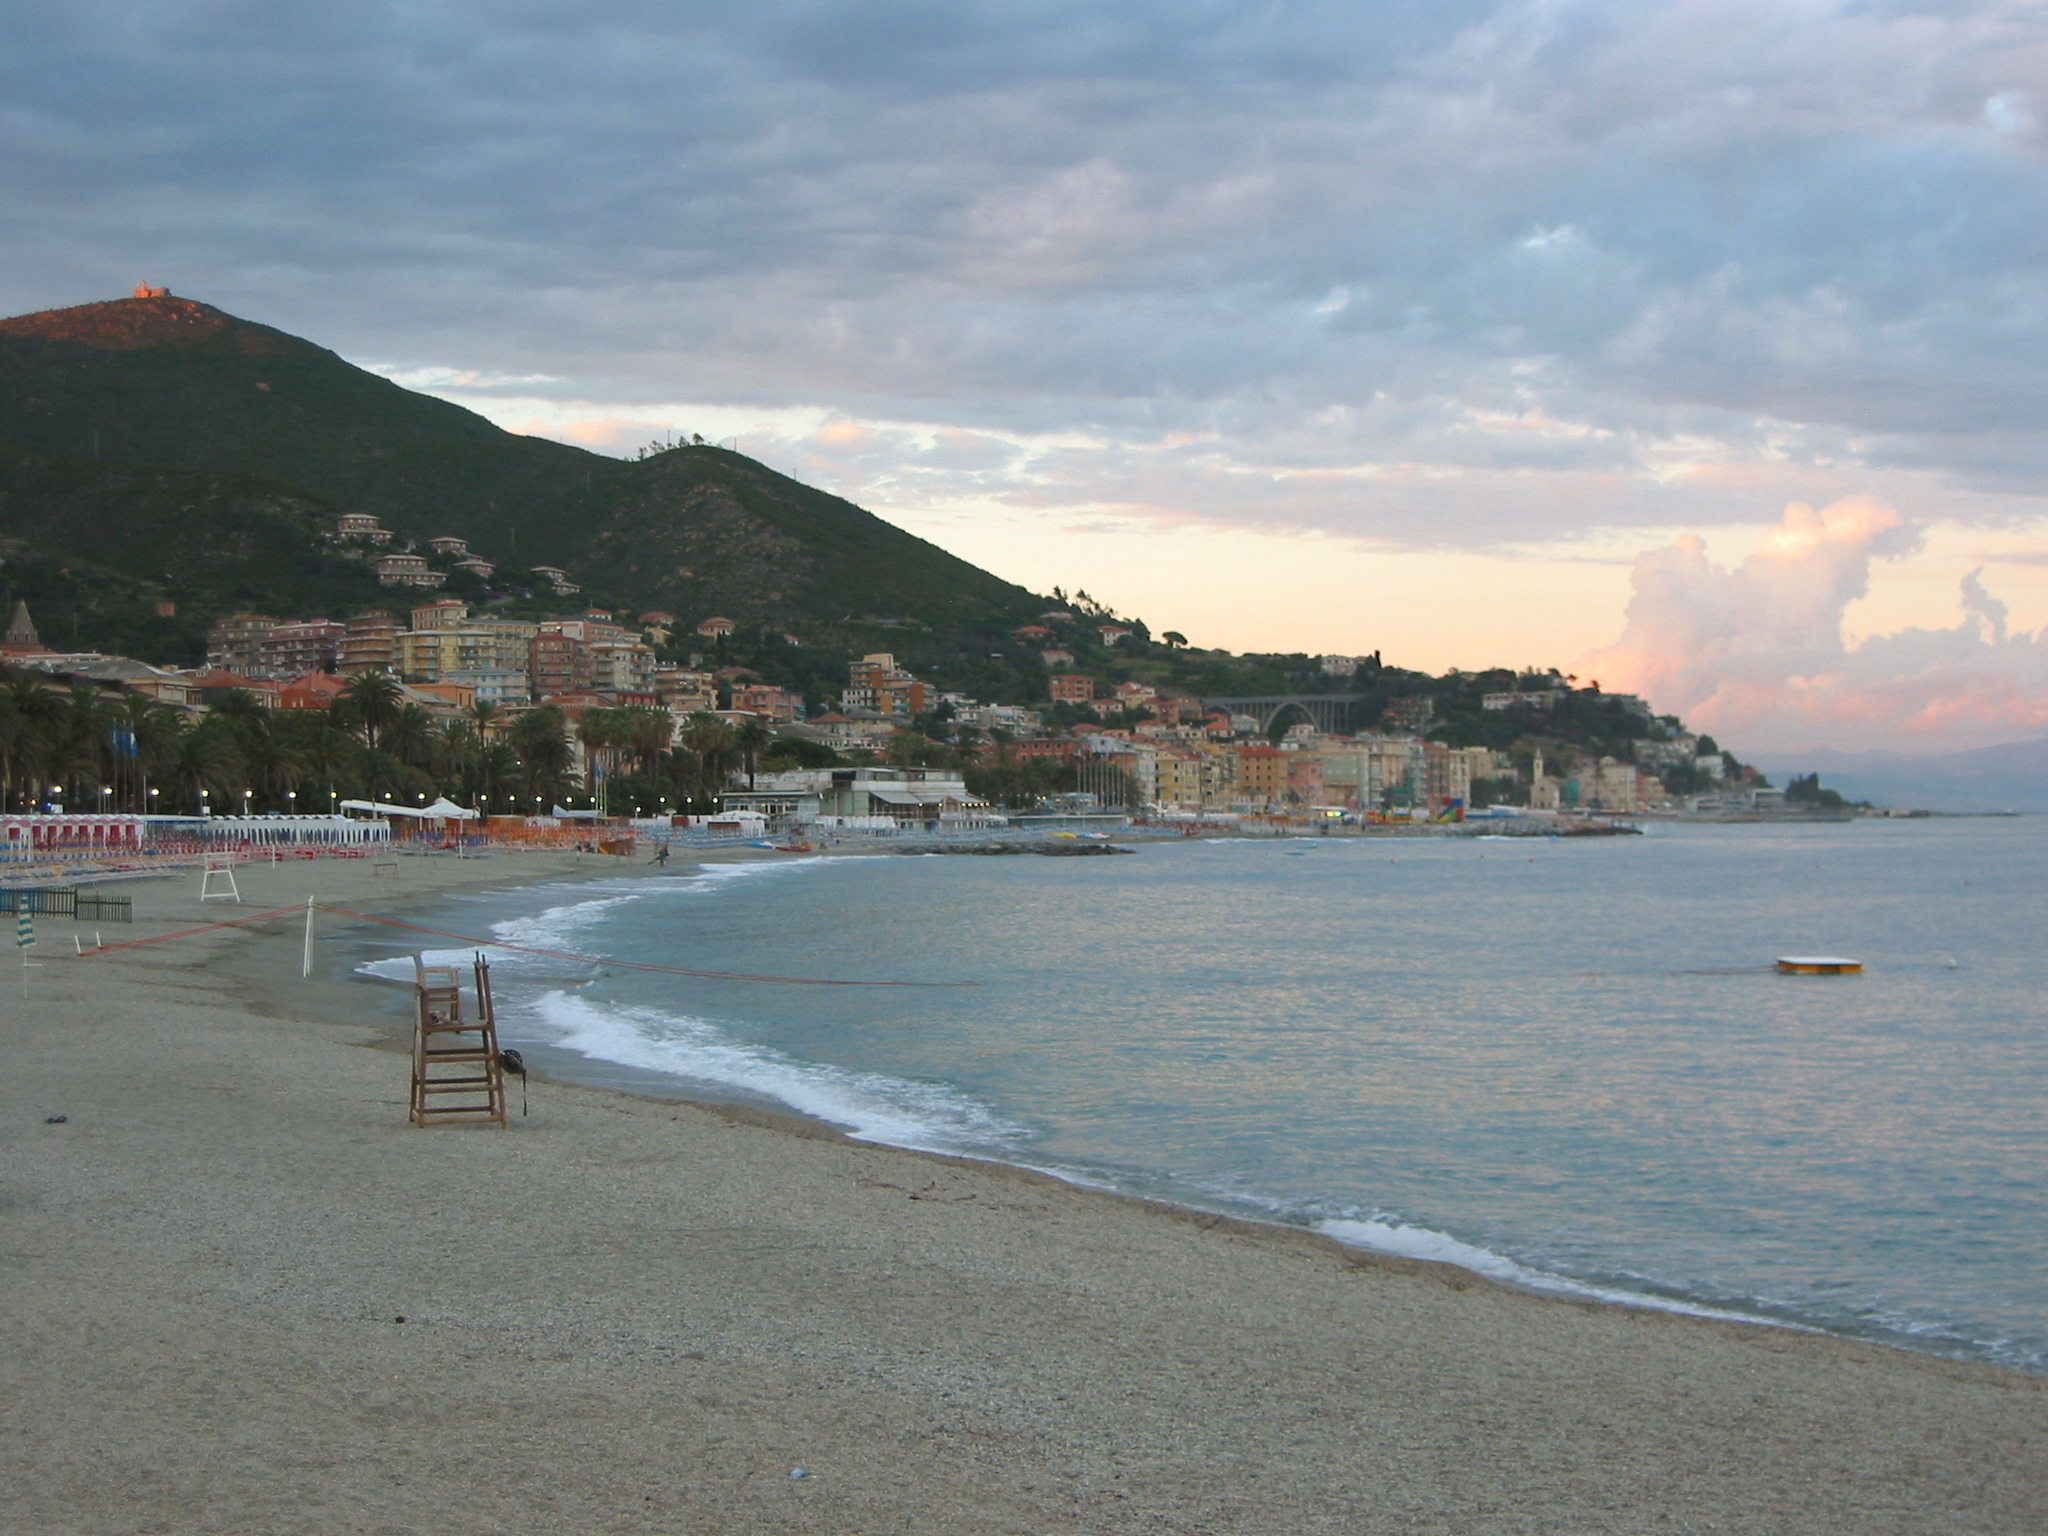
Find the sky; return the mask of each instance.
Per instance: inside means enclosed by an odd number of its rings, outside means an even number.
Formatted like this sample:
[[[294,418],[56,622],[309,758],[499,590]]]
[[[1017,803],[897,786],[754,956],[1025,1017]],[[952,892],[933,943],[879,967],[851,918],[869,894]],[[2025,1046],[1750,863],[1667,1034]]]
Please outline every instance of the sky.
[[[31,0],[10,6],[0,65],[0,301],[10,313],[112,297],[145,280],[282,328],[514,428],[621,454],[674,432],[726,441],[1034,589],[1075,588],[1203,646],[1382,655],[1406,666],[1558,665],[1749,746],[1942,750],[2048,734],[2048,139],[2048,8],[2029,4],[1128,1],[661,2]]]

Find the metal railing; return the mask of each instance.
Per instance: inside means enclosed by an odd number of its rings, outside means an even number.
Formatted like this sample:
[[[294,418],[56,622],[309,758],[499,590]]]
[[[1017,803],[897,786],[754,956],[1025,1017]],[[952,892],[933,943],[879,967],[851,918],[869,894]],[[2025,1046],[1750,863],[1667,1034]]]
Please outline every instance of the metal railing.
[[[132,898],[103,895],[98,893],[55,888],[0,887],[0,912],[17,913],[24,911],[34,915],[68,916],[83,921],[132,923]]]

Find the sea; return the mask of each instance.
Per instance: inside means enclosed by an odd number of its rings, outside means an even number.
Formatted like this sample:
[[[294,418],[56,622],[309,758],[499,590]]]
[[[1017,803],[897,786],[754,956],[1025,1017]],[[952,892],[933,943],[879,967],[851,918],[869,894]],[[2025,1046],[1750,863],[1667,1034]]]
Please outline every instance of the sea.
[[[492,952],[502,1036],[545,1074],[650,1095],[740,1102],[807,1115],[871,1141],[1025,1165],[1078,1183],[1321,1232],[1358,1248],[1447,1262],[1534,1289],[1813,1330],[2048,1373],[2048,981],[2042,944],[2048,820],[1939,818],[1838,824],[1649,827],[1640,838],[1347,837],[1144,842],[1134,856],[768,855],[746,862],[632,867],[598,881],[513,887],[443,900],[417,922],[524,948]],[[1857,957],[1861,976],[1780,976],[1773,957],[1794,952]],[[409,980],[411,964],[387,931],[351,957],[369,975]],[[790,980],[741,980],[622,968],[617,961]]]

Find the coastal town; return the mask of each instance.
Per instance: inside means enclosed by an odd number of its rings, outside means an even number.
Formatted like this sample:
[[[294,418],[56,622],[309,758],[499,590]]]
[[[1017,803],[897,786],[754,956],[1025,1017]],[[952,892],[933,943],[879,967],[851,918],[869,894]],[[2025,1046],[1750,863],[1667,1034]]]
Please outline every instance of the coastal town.
[[[1593,695],[1630,733],[1597,755],[1557,740],[1551,718],[1589,695],[1561,674],[1532,670],[1477,698],[1498,745],[1456,744],[1474,732],[1437,729],[1433,697],[1389,697],[1363,720],[1344,683],[1377,658],[1315,657],[1321,687],[1263,698],[1204,697],[1088,665],[1144,645],[1145,631],[1079,607],[1051,609],[1007,637],[1042,675],[1042,698],[990,703],[920,676],[886,651],[848,661],[835,692],[799,690],[731,657],[734,619],[588,607],[523,619],[435,592],[456,572],[487,579],[497,567],[455,536],[398,548],[375,516],[347,514],[327,537],[372,568],[394,602],[341,617],[234,612],[209,626],[204,666],[183,668],[44,643],[26,603],[17,603],[0,644],[0,735],[9,810],[260,816],[449,803],[481,816],[691,820],[759,830],[976,830],[1015,823],[1326,829],[1455,824],[1470,818],[1774,817],[1840,807],[1813,782],[1777,789],[1717,745],[1630,695]],[[536,568],[554,599],[580,593],[566,569]]]

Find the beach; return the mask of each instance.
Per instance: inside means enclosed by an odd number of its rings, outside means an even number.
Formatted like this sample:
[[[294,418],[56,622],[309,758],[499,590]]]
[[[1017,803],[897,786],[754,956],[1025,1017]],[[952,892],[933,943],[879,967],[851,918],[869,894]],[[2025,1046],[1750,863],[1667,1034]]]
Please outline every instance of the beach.
[[[409,1126],[402,989],[298,972],[302,924],[291,918],[88,959],[69,958],[71,924],[44,921],[39,969],[0,976],[9,1065],[0,1086],[6,1529],[46,1531],[1595,1532],[2033,1532],[2048,1506],[2048,1381],[1835,1338],[1520,1294],[1451,1268],[1353,1252],[1301,1230],[1241,1223],[1073,1187],[1027,1171],[862,1145],[792,1117],[641,1099],[539,1080],[509,1130]],[[239,874],[249,908],[319,901],[383,912],[456,888],[618,872],[611,860],[556,855],[403,862],[396,878],[344,860],[250,866]],[[221,918],[194,876],[133,884],[137,939]]]

